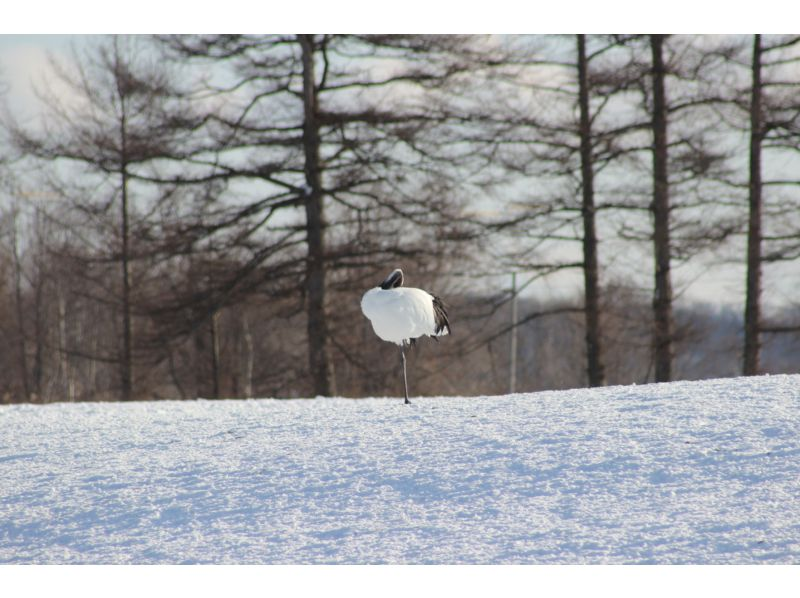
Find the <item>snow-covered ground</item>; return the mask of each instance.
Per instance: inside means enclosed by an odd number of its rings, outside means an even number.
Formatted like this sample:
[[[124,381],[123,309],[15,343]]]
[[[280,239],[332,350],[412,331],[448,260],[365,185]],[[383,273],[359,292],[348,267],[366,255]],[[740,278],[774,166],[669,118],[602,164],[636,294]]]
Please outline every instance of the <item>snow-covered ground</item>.
[[[266,400],[0,406],[0,563],[494,563],[800,563],[800,376],[773,376],[489,397],[418,398],[408,407],[399,399]]]

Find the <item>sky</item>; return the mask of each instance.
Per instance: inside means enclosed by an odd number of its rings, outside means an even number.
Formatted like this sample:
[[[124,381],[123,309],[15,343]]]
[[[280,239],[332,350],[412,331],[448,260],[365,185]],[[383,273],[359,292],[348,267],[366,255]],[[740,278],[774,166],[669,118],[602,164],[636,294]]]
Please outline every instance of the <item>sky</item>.
[[[84,36],[62,35],[26,35],[4,34],[0,36],[0,81],[10,88],[7,98],[12,109],[17,113],[29,113],[35,99],[33,84],[39,84],[48,70],[48,51],[58,56],[69,54],[71,44],[81,41]]]
[[[49,53],[57,57],[67,57],[73,46],[79,47],[91,39],[92,35],[61,33],[31,34],[4,32],[0,28],[0,79],[10,88],[6,99],[18,117],[32,117],[36,98],[33,89],[34,84],[41,85],[47,78]],[[721,266],[712,260],[704,266],[692,265],[688,268],[674,264],[674,286],[680,300],[696,301],[728,306],[738,310],[743,306],[745,271],[741,265]],[[800,286],[800,275],[797,264],[769,266],[765,274],[764,305],[782,305],[794,300],[794,290]],[[582,290],[582,277],[579,271],[571,269],[530,286],[526,292],[543,297],[568,298],[577,296]],[[167,11],[165,21],[141,24],[143,32],[191,30],[197,24],[176,22],[176,16]],[[622,264],[627,271],[644,271],[652,268],[649,255],[613,256],[624,262],[633,260],[633,264]],[[288,28],[300,20],[288,13],[275,21],[268,19],[263,23],[277,23],[275,31]],[[406,31],[424,31],[433,23],[446,21],[438,12],[429,12],[430,23],[421,22]],[[355,19],[356,28],[365,27],[371,32],[382,31],[386,25]],[[510,271],[487,283],[504,288],[510,287]],[[467,17],[466,23],[452,22],[453,30],[469,31],[470,22]],[[490,17],[484,28],[472,31],[486,31],[500,25]],[[338,22],[334,17],[329,27],[321,26],[320,31],[336,31]],[[224,16],[216,26],[212,24],[208,30],[226,30]],[[532,274],[522,272],[517,284],[522,285]],[[53,29],[46,18],[40,25],[41,30]],[[32,20],[23,30],[36,31]],[[642,277],[642,284],[650,284],[650,274]],[[557,26],[560,21],[558,16],[548,24]],[[178,24],[184,25],[173,29],[161,27]],[[103,28],[103,21],[93,25]],[[598,26],[606,24],[601,17]],[[402,19],[394,26],[404,24]],[[356,1],[346,5],[359,5]],[[752,29],[752,25],[739,30]],[[152,4],[147,0],[142,6]],[[622,18],[621,27],[627,22]],[[414,1],[409,6],[418,6]],[[113,27],[104,31],[115,31]]]

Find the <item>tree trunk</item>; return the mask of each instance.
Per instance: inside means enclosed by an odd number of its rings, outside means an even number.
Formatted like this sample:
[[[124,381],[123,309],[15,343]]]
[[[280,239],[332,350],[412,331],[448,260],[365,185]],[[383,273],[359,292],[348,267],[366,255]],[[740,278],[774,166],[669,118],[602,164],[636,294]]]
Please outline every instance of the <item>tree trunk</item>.
[[[129,241],[130,229],[129,223],[128,170],[127,126],[125,76],[119,65],[119,51],[115,42],[115,59],[117,60],[115,76],[120,107],[119,133],[120,137],[120,183],[121,187],[120,216],[121,253],[122,311],[122,344],[120,362],[121,400],[126,401],[133,399],[132,333],[131,312],[130,255]]]
[[[670,215],[668,169],[667,110],[664,85],[665,77],[665,66],[663,60],[663,35],[651,35],[653,99],[652,127],[653,131],[653,200],[651,206],[654,227],[655,281],[655,290],[653,302],[654,320],[654,332],[653,336],[655,375],[655,382],[666,382],[671,380],[673,327],[671,275],[670,234]]]
[[[25,402],[32,400],[28,369],[26,338],[24,322],[25,321],[24,304],[22,289],[22,268],[18,245],[18,209],[15,205],[12,210],[11,241],[14,272],[15,307],[16,313],[18,342],[17,346],[23,393]]]
[[[45,292],[45,286],[50,279],[50,275],[44,274],[48,269],[43,262],[47,251],[44,240],[46,236],[45,221],[41,208],[36,207],[34,220],[37,249],[37,273],[35,279],[35,310],[34,335],[35,343],[33,373],[33,392],[41,401],[45,392],[44,383],[45,365],[45,348],[48,343],[47,330],[46,306],[50,299]]]
[[[58,344],[59,354],[59,366],[63,382],[63,387],[67,401],[71,402],[75,400],[75,385],[69,367],[68,348],[67,329],[66,324],[67,320],[66,299],[62,285],[59,283],[57,290],[59,334],[59,340]]]
[[[219,332],[219,312],[215,311],[210,318],[210,345],[211,352],[210,356],[211,362],[211,371],[212,399],[220,399],[220,376],[219,369],[220,355]]]
[[[34,396],[41,400],[43,396],[44,356],[44,351],[47,340],[45,337],[44,308],[45,301],[44,296],[45,277],[39,271],[35,281],[34,302],[34,339],[35,343],[34,354],[34,358],[32,370],[32,391]]]
[[[299,40],[302,50],[304,115],[303,137],[306,185],[305,196],[306,224],[308,250],[305,287],[306,294],[309,365],[314,394],[324,396],[336,394],[328,345],[328,325],[325,301],[326,295],[325,230],[323,194],[321,179],[320,142],[317,102],[317,92],[314,70],[315,43],[312,35],[300,35]]]
[[[591,125],[589,109],[588,69],[585,44],[585,35],[577,35],[580,123],[580,146],[582,189],[582,217],[584,230],[583,241],[583,265],[585,288],[585,306],[587,366],[588,384],[593,387],[605,385],[605,376],[601,347],[597,244],[593,181],[591,133]]]
[[[130,288],[129,245],[129,226],[128,203],[128,181],[127,168],[123,166],[121,174],[122,183],[121,196],[121,266],[122,296],[122,308],[123,342],[120,363],[121,397],[124,402],[132,399],[132,338]]]
[[[252,398],[253,394],[254,349],[254,345],[247,310],[245,308],[242,318],[244,349],[245,354],[243,359],[244,365],[244,398]]]
[[[512,303],[511,308],[512,314],[511,318],[510,345],[510,356],[509,393],[512,394],[516,392],[517,380],[518,325],[518,298],[516,280],[516,272],[512,272]]]
[[[205,326],[198,326],[193,333],[193,339],[192,367],[194,378],[194,398],[209,398],[211,390],[209,382],[207,356],[209,353],[206,346],[207,342]]]
[[[744,317],[744,341],[743,374],[747,376],[759,374],[760,366],[760,327],[761,265],[762,191],[761,168],[761,147],[762,137],[761,104],[762,85],[761,80],[761,36],[756,34],[753,41],[750,117],[749,179],[749,212],[746,285],[746,301]]]

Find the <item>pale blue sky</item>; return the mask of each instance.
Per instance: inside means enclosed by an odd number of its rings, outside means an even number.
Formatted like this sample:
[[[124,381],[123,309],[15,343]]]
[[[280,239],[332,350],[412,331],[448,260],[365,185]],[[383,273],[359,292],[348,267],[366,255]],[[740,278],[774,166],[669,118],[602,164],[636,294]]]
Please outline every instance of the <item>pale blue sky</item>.
[[[32,86],[33,82],[40,80],[47,70],[47,52],[57,53],[69,52],[70,42],[79,37],[66,35],[0,35],[0,81],[8,90],[6,98],[11,109],[20,114],[29,114],[36,102]]]
[[[60,34],[56,35],[0,34],[0,79],[10,87],[6,100],[20,118],[34,113],[35,97],[32,90],[32,83],[47,77],[47,52],[68,55],[71,43],[80,44],[93,36]],[[691,274],[687,277],[690,281],[687,297],[717,303],[728,303],[739,304],[743,299],[744,270],[739,265]],[[766,303],[780,304],[794,297],[793,287],[798,275],[796,263],[785,267],[771,267],[767,277],[773,291],[764,298]],[[551,286],[545,294],[558,294],[559,287],[567,296],[573,294],[580,286],[579,276],[565,275],[552,278],[545,286]],[[787,282],[791,288],[784,288]]]

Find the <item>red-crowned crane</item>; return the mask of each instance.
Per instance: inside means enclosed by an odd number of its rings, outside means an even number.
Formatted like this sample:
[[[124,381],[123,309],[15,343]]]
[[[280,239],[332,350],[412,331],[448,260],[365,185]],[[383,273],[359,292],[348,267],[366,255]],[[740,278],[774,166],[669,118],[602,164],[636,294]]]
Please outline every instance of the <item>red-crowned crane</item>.
[[[362,312],[370,321],[377,336],[383,340],[399,345],[402,358],[405,404],[409,404],[405,354],[404,349],[406,344],[413,344],[416,338],[426,335],[434,338],[450,333],[450,326],[445,306],[440,298],[420,289],[403,287],[403,271],[396,268],[379,286],[369,290],[363,295],[361,303]]]

